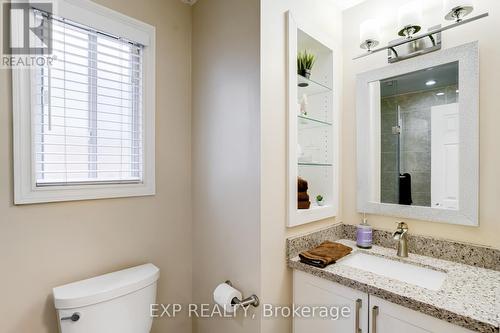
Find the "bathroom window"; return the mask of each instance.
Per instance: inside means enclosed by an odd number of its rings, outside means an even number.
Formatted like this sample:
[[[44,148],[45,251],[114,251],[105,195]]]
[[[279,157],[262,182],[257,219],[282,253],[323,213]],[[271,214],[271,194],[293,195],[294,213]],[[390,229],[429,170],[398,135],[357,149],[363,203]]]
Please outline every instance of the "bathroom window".
[[[133,20],[128,24],[122,15],[100,6],[84,2],[84,8],[76,8],[72,2],[65,8],[64,1],[60,12],[67,12],[70,18],[53,14],[34,8],[29,12],[33,22],[42,29],[40,35],[51,39],[51,65],[30,67],[28,76],[13,68],[15,152],[15,204],[144,195],[154,195],[154,42],[154,28]],[[30,100],[29,104],[17,103],[16,97]],[[90,26],[80,23],[85,21],[100,23]],[[113,15],[102,15],[111,12],[118,19],[113,21]],[[22,116],[28,111],[29,117]],[[140,42],[132,38],[139,37]]]

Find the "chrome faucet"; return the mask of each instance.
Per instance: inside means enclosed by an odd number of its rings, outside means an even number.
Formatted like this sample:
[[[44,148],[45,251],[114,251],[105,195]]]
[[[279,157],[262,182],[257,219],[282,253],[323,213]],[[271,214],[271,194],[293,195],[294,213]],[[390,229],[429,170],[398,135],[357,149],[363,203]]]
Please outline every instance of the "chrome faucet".
[[[399,241],[398,243],[397,252],[397,256],[402,257],[408,257],[408,245],[407,240],[408,226],[406,223],[402,222],[398,222],[396,231],[392,234],[394,239]]]

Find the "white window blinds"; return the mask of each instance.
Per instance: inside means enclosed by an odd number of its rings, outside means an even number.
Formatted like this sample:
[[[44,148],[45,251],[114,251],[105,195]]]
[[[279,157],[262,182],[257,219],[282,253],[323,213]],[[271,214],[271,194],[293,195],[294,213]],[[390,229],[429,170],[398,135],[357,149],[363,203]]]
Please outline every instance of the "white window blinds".
[[[45,29],[52,27],[52,42],[54,61],[51,67],[36,67],[33,81],[32,90],[35,103],[32,110],[34,157],[34,163],[37,186],[113,183],[139,183],[143,181],[142,84],[142,64],[143,46],[90,28],[64,19],[59,19],[34,9],[34,21],[43,21]],[[45,31],[43,36],[50,36],[49,32]]]

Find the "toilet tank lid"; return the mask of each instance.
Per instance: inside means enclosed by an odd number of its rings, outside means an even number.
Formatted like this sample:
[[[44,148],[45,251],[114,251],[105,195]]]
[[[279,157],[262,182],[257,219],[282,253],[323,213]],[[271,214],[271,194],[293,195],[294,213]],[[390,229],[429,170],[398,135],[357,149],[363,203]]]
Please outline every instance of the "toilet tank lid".
[[[146,287],[156,282],[159,277],[159,270],[154,264],[146,264],[114,272],[84,280],[57,287],[53,289],[54,302],[56,309],[68,309],[81,307],[99,303],[128,294]]]

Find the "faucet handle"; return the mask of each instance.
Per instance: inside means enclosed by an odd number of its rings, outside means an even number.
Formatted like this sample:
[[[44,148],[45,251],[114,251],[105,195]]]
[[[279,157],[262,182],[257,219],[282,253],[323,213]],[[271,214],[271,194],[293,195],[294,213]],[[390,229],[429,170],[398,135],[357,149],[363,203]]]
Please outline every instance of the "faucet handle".
[[[405,222],[399,221],[400,222],[395,222],[397,225],[397,229],[401,229],[406,231],[408,230],[408,226]]]

